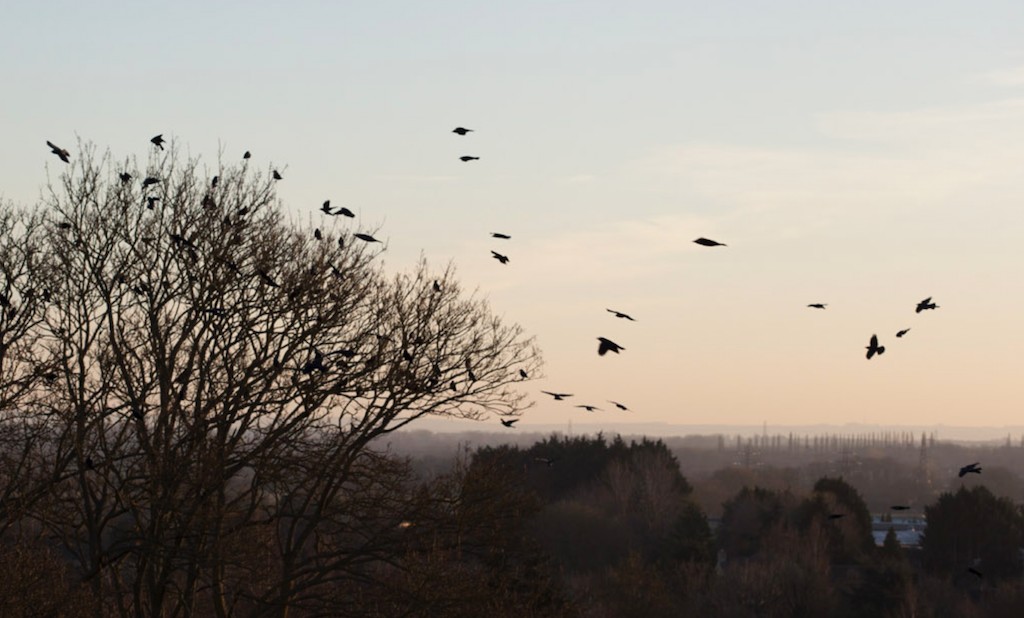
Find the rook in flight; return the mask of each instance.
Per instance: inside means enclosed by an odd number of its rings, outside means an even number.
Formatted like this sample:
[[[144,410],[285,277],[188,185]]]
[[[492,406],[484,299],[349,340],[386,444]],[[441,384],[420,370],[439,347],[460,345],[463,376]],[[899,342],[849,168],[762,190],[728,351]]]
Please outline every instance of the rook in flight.
[[[693,241],[695,243],[704,246],[712,247],[717,246],[728,246],[723,243],[718,242],[713,240],[701,237]]]
[[[498,233],[492,232],[491,235],[493,238],[502,239],[510,239],[511,237],[512,236],[502,233]]]
[[[600,409],[595,406],[591,405],[581,404],[581,405],[574,406],[578,408],[583,408],[589,412],[600,411]]]
[[[609,400],[609,402],[616,406],[619,409],[623,411],[628,411],[628,407],[623,404],[615,401]]]
[[[474,132],[472,131],[474,130],[461,127],[456,127],[452,132],[462,136],[466,135],[469,132]]]
[[[492,250],[491,252],[493,257],[501,263],[506,265],[509,261],[509,258],[502,254],[496,252]]]
[[[813,304],[808,304],[807,307],[811,308],[822,309],[826,309],[827,305],[827,303],[811,303]]]
[[[45,142],[49,148],[50,147],[52,153],[58,156],[64,163],[69,163],[70,159],[70,155],[67,150],[59,147],[49,141]]]
[[[866,358],[870,360],[875,354],[882,355],[885,351],[884,346],[878,345],[878,341],[877,336],[873,334],[870,340],[869,346],[867,346],[867,351]]]
[[[561,401],[568,397],[572,397],[572,394],[558,393],[546,391],[540,391],[544,394],[547,394],[553,397],[554,401]]]
[[[153,137],[150,141],[161,150],[164,150],[163,144],[166,143],[162,136],[162,133]]]
[[[615,352],[617,354],[626,348],[624,348],[612,341],[603,337],[598,337],[599,342],[600,342],[598,350],[599,355],[603,356],[609,351]]]
[[[341,207],[339,210],[333,213],[335,215],[340,215],[345,216],[351,218],[355,217],[354,213],[346,207]]]
[[[355,233],[354,236],[359,239],[369,243],[377,242],[381,242],[381,241],[368,234],[359,233]]]
[[[617,318],[621,318],[626,319],[630,321],[634,321],[636,320],[629,315],[615,310],[609,309],[605,310],[613,314]]]
[[[121,179],[122,184],[126,184],[131,181],[132,177],[130,173],[124,172],[123,172],[119,174],[120,181]]]
[[[917,304],[916,308],[915,313],[919,313],[925,310],[933,310],[939,307],[932,301],[932,297],[928,297]]]
[[[908,329],[903,329],[898,331],[895,336],[898,338],[901,338],[909,332],[910,328],[906,328]]]
[[[980,462],[976,462],[960,468],[958,476],[961,478],[970,473],[981,474],[982,470],[979,466]]]
[[[520,419],[517,418],[513,419],[501,419],[500,421],[502,425],[508,428],[513,428],[513,425]]]
[[[475,160],[479,160],[480,157],[474,156],[470,156],[466,155],[468,156],[461,156],[460,159],[461,161],[466,162]]]
[[[142,185],[143,188],[159,183],[161,181],[157,178],[151,176],[144,179]]]
[[[328,200],[324,201],[320,209],[322,212],[328,215],[332,215],[333,214],[331,210],[330,201],[331,200]]]

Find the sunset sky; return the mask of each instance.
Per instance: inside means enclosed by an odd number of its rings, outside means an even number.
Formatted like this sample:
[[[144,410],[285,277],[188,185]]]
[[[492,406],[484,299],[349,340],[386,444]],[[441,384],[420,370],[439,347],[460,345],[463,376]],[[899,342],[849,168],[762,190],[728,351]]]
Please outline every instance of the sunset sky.
[[[1024,6],[1023,2],[579,2],[203,2],[184,0],[173,3],[72,2],[8,3],[0,23],[0,199],[28,205],[63,164],[44,147],[49,139],[75,153],[77,138],[144,159],[156,133],[214,166],[219,152],[231,163],[249,149],[257,166],[282,169],[279,194],[297,223],[321,225],[317,209],[326,198],[359,214],[355,225],[387,240],[386,268],[409,269],[422,254],[439,269],[452,260],[464,285],[488,299],[495,312],[534,334],[545,356],[545,377],[526,386],[537,402],[518,426],[568,422],[771,423],[1021,424],[1024,414]],[[597,357],[598,335],[625,346],[623,354]],[[865,347],[874,332],[888,351],[866,361]],[[940,308],[915,315],[915,304],[930,295]],[[729,245],[706,249],[691,242],[702,235]],[[552,402],[540,389],[576,394],[566,402]],[[632,314],[636,323],[615,319],[607,307]],[[511,257],[507,266],[490,258],[492,248]],[[614,411],[609,398],[628,404],[630,413]],[[458,125],[476,130],[463,138],[450,132]],[[594,404],[606,410],[588,414],[576,404]],[[512,240],[492,240],[493,231],[509,233]]]

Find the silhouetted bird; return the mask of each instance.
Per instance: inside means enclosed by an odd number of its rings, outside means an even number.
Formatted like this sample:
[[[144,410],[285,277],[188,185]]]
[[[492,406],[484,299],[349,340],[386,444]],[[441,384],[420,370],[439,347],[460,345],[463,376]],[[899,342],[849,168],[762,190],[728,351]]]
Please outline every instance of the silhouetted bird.
[[[360,233],[355,233],[354,236],[359,239],[369,243],[378,242],[382,242],[375,238],[371,235]]]
[[[328,200],[324,201],[320,209],[322,212],[328,215],[332,215],[333,214],[331,210],[330,201],[331,200]]]
[[[474,130],[461,127],[456,127],[452,132],[462,136],[466,135],[469,132],[474,132],[472,131]]]
[[[578,408],[583,408],[589,412],[600,411],[600,409],[595,406],[591,405],[581,404],[581,405],[574,406]]]
[[[528,374],[525,370],[521,369],[519,369],[519,374],[522,379],[528,379]]]
[[[606,354],[609,350],[618,354],[620,351],[626,349],[612,341],[603,337],[598,337],[599,343],[598,354],[602,356]]]
[[[620,318],[626,319],[630,321],[634,321],[636,320],[629,315],[615,310],[610,309],[606,309],[606,311],[612,313],[615,317]]]
[[[323,237],[321,231],[317,227],[314,231],[314,236],[316,240],[322,240]]]
[[[897,338],[901,338],[909,332],[910,328],[906,328],[908,329],[899,330],[895,335]]]
[[[497,260],[502,264],[506,264],[509,262],[509,258],[502,254],[496,252],[492,250],[492,257]]]
[[[547,394],[553,397],[554,401],[560,401],[572,396],[572,394],[558,393],[546,391],[540,391],[544,394]]]
[[[619,409],[623,411],[628,411],[628,407],[623,404],[615,401],[609,400],[609,402],[616,406]]]
[[[972,574],[979,578],[983,578],[983,574],[978,570],[973,567],[969,567],[968,566],[967,571]]]
[[[491,235],[493,238],[502,239],[510,239],[511,237],[512,236],[502,233],[496,233],[492,232]]]
[[[933,310],[939,307],[932,301],[932,297],[928,297],[917,304],[915,311],[915,313],[919,313],[925,310]]]
[[[243,159],[246,160],[250,159],[251,158],[251,154],[250,151],[245,151],[243,155]]]
[[[341,207],[341,208],[332,214],[336,215],[340,215],[345,216],[354,219],[355,215],[352,211],[345,207]]]
[[[58,156],[64,163],[69,163],[70,159],[70,155],[67,150],[59,147],[49,141],[46,141],[47,146],[50,147],[52,153]]]
[[[976,462],[960,468],[958,476],[961,478],[970,473],[981,474],[982,470],[979,466],[980,462]]]
[[[274,180],[282,180],[283,178],[281,174],[280,174],[276,169],[272,171],[272,176]]]
[[[95,466],[94,462],[91,457],[86,457],[85,461],[84,462],[86,471],[87,470],[92,470],[96,467]]]
[[[344,237],[340,235],[339,234],[338,240],[338,244],[339,248],[343,249],[345,245],[344,244]]]
[[[153,210],[155,206],[155,203],[161,199],[158,197],[147,197],[146,200],[148,209]]]
[[[728,246],[723,243],[718,242],[713,240],[701,237],[693,241],[695,243],[704,246],[712,247],[717,246]]]
[[[480,157],[474,156],[461,156],[460,159],[461,161],[466,162],[475,160],[479,160]]]
[[[826,309],[827,303],[811,303],[813,304],[808,304],[807,307],[811,308],[822,309]]]
[[[126,172],[123,172],[119,174],[120,181],[121,179],[122,184],[126,184],[131,181],[132,177],[132,175]]]
[[[143,180],[142,187],[146,188],[152,185],[157,184],[161,181],[157,178],[153,177],[149,176],[151,177],[147,177]]]
[[[830,513],[827,517],[827,519],[832,520],[836,520],[841,518],[845,516],[845,514],[841,513]]]
[[[441,292],[442,289],[440,284],[436,279],[433,283],[433,284],[432,288],[434,292]]]
[[[161,134],[159,134],[149,140],[161,150],[164,150],[163,144],[166,143]]]
[[[885,351],[884,346],[878,345],[878,341],[877,336],[873,334],[870,340],[869,344],[870,345],[866,347],[867,351],[866,358],[870,360],[875,354],[882,355]]]
[[[515,423],[518,422],[518,418],[514,419],[508,419],[510,420],[501,419],[500,421],[503,426],[510,428],[512,428]]]
[[[219,182],[219,176],[214,176],[211,181],[211,188],[215,188],[218,186]]]
[[[322,372],[326,372],[326,368],[323,364],[324,357],[318,350],[314,349],[314,357],[304,364],[301,370],[302,374],[310,374],[315,370],[319,370]]]
[[[903,511],[908,510],[912,507],[905,505],[894,505],[890,507],[892,510],[899,511]]]

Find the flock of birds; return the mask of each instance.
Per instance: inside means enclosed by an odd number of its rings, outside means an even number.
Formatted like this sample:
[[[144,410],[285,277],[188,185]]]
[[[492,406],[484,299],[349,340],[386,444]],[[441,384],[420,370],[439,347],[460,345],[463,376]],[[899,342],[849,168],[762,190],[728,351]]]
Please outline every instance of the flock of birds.
[[[599,343],[597,352],[601,357],[610,352],[617,354],[625,350],[623,346],[605,337],[596,337]],[[354,218],[355,214],[346,207],[333,208],[327,199],[319,209],[325,216],[339,216]],[[314,350],[314,357],[302,366],[301,371],[308,374],[316,370],[325,371],[323,354]],[[882,355],[886,349],[879,341],[877,334],[872,334],[867,349],[866,358],[870,360],[877,355]],[[45,141],[52,153],[65,163],[70,163],[70,152],[50,141]],[[916,304],[915,313],[937,309],[938,305],[929,296]],[[256,268],[255,273],[263,283],[277,289],[281,286],[266,271]],[[959,468],[959,478],[969,474],[981,474],[980,461]],[[703,237],[699,237],[692,242],[705,247],[727,247],[725,243]],[[570,392],[540,391],[558,401],[562,401],[573,396]],[[369,244],[382,242],[370,234],[359,232],[352,235],[356,238]],[[630,314],[612,309],[605,309],[615,317],[632,322],[637,321]],[[506,266],[511,260],[507,255],[491,249],[491,257]],[[151,144],[160,150],[164,150],[165,141],[161,133],[150,139]],[[142,182],[143,189],[160,183],[160,179],[148,175]],[[513,428],[520,418],[500,418],[500,423],[507,428]],[[145,196],[146,208],[153,209],[160,198],[155,196]],[[500,240],[511,240],[511,235],[500,232],[491,232],[490,237]],[[460,136],[465,136],[475,130],[457,126],[452,132]],[[576,406],[589,412],[601,411],[599,407],[589,404],[581,404]],[[808,304],[808,308],[826,310],[828,303],[817,302]],[[172,233],[171,238],[176,244],[189,245],[189,241]],[[459,157],[461,162],[479,161],[480,156],[464,155]],[[557,460],[538,456],[537,461],[551,467]],[[123,171],[119,176],[122,183],[129,183],[133,176]],[[618,410],[629,411],[628,407],[621,402],[609,400]],[[912,508],[908,505],[894,505],[890,508],[895,511],[905,511]],[[830,513],[827,519],[836,520],[845,517],[845,513]],[[275,169],[270,174],[275,181],[284,180],[279,171]],[[895,336],[900,339],[910,332],[910,328],[898,330]],[[983,574],[972,566],[966,570],[980,578]],[[323,236],[319,228],[313,231],[316,240],[322,240]],[[213,189],[217,186],[220,177],[214,176],[211,182]],[[435,292],[440,291],[440,283],[436,280],[432,285]],[[519,373],[521,378],[528,379],[527,373],[520,368]],[[248,150],[243,155],[243,160],[249,160],[252,155]],[[467,360],[467,370],[472,377],[472,370]],[[343,246],[344,238],[339,236],[338,243]],[[342,276],[334,266],[335,276]],[[236,216],[244,216],[244,212]]]

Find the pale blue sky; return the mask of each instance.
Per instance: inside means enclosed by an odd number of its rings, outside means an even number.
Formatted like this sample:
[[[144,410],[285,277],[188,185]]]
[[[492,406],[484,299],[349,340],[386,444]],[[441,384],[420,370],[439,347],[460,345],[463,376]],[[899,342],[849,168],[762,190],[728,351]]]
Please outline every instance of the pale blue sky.
[[[535,333],[549,363],[539,388],[577,393],[566,405],[619,399],[634,408],[630,421],[723,422],[935,422],[997,424],[1019,421],[1024,330],[1021,321],[1024,214],[1024,4],[1017,2],[508,2],[183,2],[171,3],[5,3],[0,29],[0,170],[0,197],[22,203],[34,201],[49,169],[62,165],[42,145],[48,139],[73,149],[77,135],[121,155],[146,156],[149,136],[161,133],[212,162],[222,145],[229,160],[250,149],[259,165],[288,166],[279,193],[299,222],[318,221],[315,211],[324,198],[351,208],[389,240],[388,268],[409,268],[421,252],[439,266],[454,258],[464,281],[490,298],[495,311]],[[521,424],[603,418],[540,398]],[[608,336],[628,348],[620,357],[597,358],[595,337]],[[890,350],[880,359],[865,362],[862,349],[875,331]],[[914,316],[914,303],[931,294],[942,309]],[[640,321],[627,325],[604,312],[607,306],[629,312]],[[731,245],[710,250],[691,244],[700,235]],[[489,258],[492,247],[512,257],[506,267]],[[463,139],[449,132],[460,124],[477,130]],[[511,232],[513,241],[491,242],[487,233]],[[464,153],[483,157],[468,165],[456,159]],[[825,313],[803,306],[828,301]],[[912,326],[904,341],[891,335]]]

